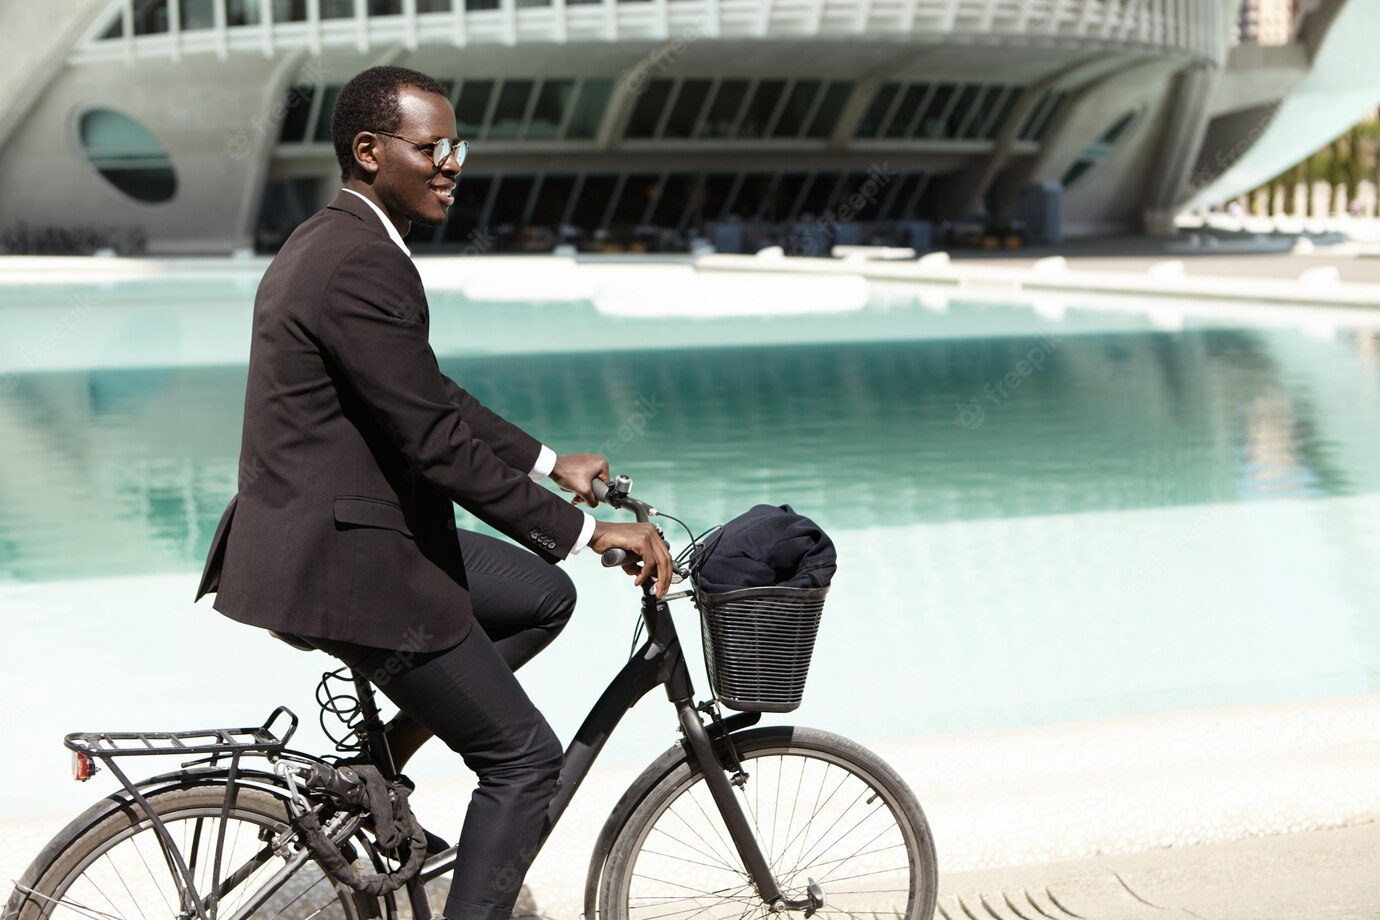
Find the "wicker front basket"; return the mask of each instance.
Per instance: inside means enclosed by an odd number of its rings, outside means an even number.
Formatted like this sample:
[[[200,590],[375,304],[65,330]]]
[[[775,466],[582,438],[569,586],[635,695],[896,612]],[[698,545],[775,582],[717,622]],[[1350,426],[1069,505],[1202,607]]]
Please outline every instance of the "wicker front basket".
[[[788,712],[800,706],[827,590],[827,586],[814,588],[756,587],[715,594],[696,591],[696,599],[701,613],[704,654],[712,688],[722,705],[739,711]]]

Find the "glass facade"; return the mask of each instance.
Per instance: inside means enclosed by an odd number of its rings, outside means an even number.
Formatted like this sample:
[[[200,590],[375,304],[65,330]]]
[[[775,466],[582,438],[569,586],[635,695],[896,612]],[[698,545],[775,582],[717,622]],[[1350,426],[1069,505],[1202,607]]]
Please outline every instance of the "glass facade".
[[[653,157],[637,168],[618,171],[506,171],[501,156],[481,175],[463,178],[449,224],[417,245],[474,251],[547,251],[559,241],[595,248],[685,249],[690,238],[726,220],[760,228],[820,220],[831,229],[850,223],[849,239],[893,239],[895,222],[941,217],[944,202],[931,173],[914,168],[882,181],[852,168],[812,169],[773,159],[733,167],[662,169]],[[1015,127],[1008,124],[1026,90],[1015,85],[890,81],[877,86],[856,125],[840,123],[855,85],[849,81],[774,76],[757,79],[696,77],[647,79],[630,101],[621,140],[659,142],[684,153],[700,141],[732,144],[799,139],[828,140],[841,130],[872,141],[990,142]],[[452,93],[460,135],[473,140],[536,145],[596,140],[613,114],[614,77],[493,78],[480,75],[457,80]],[[284,145],[329,145],[330,116],[341,86],[298,84],[289,91],[280,137]],[[1064,103],[1064,94],[1052,91],[1040,99],[1016,137],[1031,142],[1043,137]],[[1126,130],[1118,124],[1108,136]]]
[[[861,139],[925,140],[951,141],[992,141],[1000,135],[1021,93],[1021,87],[993,84],[912,83],[889,82],[877,89],[853,135]]]

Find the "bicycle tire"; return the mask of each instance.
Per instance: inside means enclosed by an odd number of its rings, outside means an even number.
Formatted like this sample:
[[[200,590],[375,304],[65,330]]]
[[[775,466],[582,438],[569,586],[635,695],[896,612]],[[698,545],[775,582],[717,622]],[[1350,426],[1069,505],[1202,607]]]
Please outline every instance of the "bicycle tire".
[[[841,736],[807,728],[773,727],[737,733],[732,738],[749,779],[736,791],[786,898],[803,899],[811,878],[822,886],[826,898],[820,916],[894,916],[910,920],[933,920],[937,891],[937,863],[931,833],[922,809],[904,780],[874,753]],[[710,797],[701,771],[686,760],[661,779],[640,803],[614,842],[600,882],[600,920],[705,920],[775,916],[758,897]],[[859,801],[870,791],[861,820],[850,827],[852,808],[843,803]],[[796,789],[788,809],[780,790],[794,780]],[[823,858],[845,840],[843,857]],[[802,789],[811,800],[799,811]],[[897,848],[905,851],[904,866],[900,864]],[[680,853],[663,852],[679,846]]]
[[[145,907],[168,908],[169,915],[177,914],[178,889],[159,845],[153,825],[136,803],[111,809],[92,824],[77,818],[49,845],[21,879],[4,912],[4,920],[42,920],[81,916],[144,917]],[[214,848],[227,789],[223,783],[164,789],[146,795],[151,809],[163,820],[190,867],[204,898],[214,872],[209,859],[192,858],[191,851]],[[356,893],[327,876],[315,862],[304,863],[253,917],[305,920],[309,915],[325,920],[371,920],[380,916],[378,901]],[[225,825],[225,845],[221,862],[229,866],[250,864],[266,845],[260,834],[278,835],[287,829],[289,814],[282,798],[262,789],[239,785]],[[248,884],[263,878],[284,861],[273,855],[243,881]],[[236,908],[232,890],[210,916],[227,916]],[[254,889],[246,884],[239,893],[239,903]],[[252,828],[252,839],[245,839],[246,830]]]

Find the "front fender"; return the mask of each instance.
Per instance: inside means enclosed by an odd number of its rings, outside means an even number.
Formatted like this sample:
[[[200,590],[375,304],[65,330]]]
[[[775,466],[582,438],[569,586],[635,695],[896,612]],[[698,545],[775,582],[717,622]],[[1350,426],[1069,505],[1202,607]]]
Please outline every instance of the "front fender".
[[[613,844],[636,808],[657,784],[687,758],[686,744],[682,741],[671,746],[654,761],[633,781],[614,807],[597,837],[592,853],[585,888],[583,917],[587,920],[596,918],[598,891],[603,868]],[[717,730],[715,725],[707,726],[711,739],[717,743],[721,741],[725,733],[731,733],[751,727],[760,721],[762,713],[735,713],[722,720],[723,730]]]

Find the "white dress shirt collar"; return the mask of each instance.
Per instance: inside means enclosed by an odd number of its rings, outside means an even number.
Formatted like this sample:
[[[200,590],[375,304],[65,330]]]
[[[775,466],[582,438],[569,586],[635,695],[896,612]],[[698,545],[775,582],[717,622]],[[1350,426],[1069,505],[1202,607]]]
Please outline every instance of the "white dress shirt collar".
[[[396,228],[379,207],[371,200],[365,196],[351,189],[343,188],[341,189],[362,199],[378,216],[391,239],[410,257],[411,253]]]

